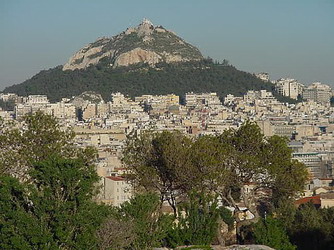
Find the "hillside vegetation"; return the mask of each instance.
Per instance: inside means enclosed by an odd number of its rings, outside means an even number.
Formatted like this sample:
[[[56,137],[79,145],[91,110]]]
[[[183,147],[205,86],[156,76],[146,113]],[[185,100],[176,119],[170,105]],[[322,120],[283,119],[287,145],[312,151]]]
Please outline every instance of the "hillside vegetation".
[[[51,69],[42,71],[31,78],[22,83],[8,87],[3,91],[6,93],[11,92],[19,95],[26,96],[30,94],[46,94],[51,101],[57,101],[64,97],[70,97],[80,94],[85,91],[94,91],[101,94],[105,100],[110,100],[112,92],[121,92],[131,97],[138,96],[145,94],[167,94],[172,93],[182,96],[188,92],[217,92],[221,99],[228,94],[233,94],[237,96],[243,95],[249,90],[256,90],[265,89],[269,91],[273,91],[273,85],[257,78],[252,74],[240,71],[232,66],[224,66],[218,63],[214,63],[210,60],[167,64],[163,63],[157,64],[155,68],[151,68],[144,64],[139,64],[131,66],[112,69],[107,62],[101,62],[97,65],[83,70],[63,71],[61,66]],[[277,96],[280,101],[289,102],[293,102],[293,100],[281,96]]]

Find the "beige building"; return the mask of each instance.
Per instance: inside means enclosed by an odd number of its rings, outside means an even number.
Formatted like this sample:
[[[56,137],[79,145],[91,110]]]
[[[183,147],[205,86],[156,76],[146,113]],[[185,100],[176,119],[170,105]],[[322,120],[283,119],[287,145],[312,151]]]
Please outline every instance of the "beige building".
[[[334,192],[330,192],[332,193],[324,193],[320,194],[321,208],[327,208],[334,207]]]
[[[315,133],[319,132],[318,128],[316,126],[312,125],[300,124],[302,125],[296,125],[296,139],[299,140],[305,137],[314,136],[315,134]]]
[[[205,93],[197,94],[192,92],[190,93],[186,93],[185,98],[187,108],[188,107],[195,107],[198,105],[213,106],[217,105],[221,105],[221,103],[217,93]]]
[[[46,95],[29,95],[26,102],[28,104],[48,104],[49,102],[49,101]]]
[[[318,103],[324,103],[326,104],[330,102],[330,98],[332,97],[332,90],[330,86],[323,84],[319,82],[314,82],[316,83],[312,83],[311,85],[304,89],[303,94],[303,99],[314,101]]]
[[[270,121],[266,120],[264,121],[258,121],[256,122],[257,124],[260,128],[262,132],[265,136],[272,136],[273,134],[273,127]]]
[[[75,119],[76,117],[76,110],[75,106],[70,103],[58,102],[56,103],[48,104],[46,107],[46,113],[47,113],[54,116],[55,117],[61,119]]]
[[[170,94],[166,95],[144,95],[135,98],[135,102],[139,103],[139,104],[151,113],[164,113],[168,111],[172,113],[179,113],[179,96],[178,96],[174,94]]]
[[[123,203],[130,200],[132,196],[132,187],[123,177],[117,176],[109,176],[103,178],[101,197],[101,201],[107,204],[110,204],[114,206],[119,206]]]
[[[293,155],[292,159],[298,160],[299,161],[305,164],[312,178],[318,178],[322,177],[323,170],[324,164],[321,154],[317,152],[295,152],[297,153],[293,153]]]

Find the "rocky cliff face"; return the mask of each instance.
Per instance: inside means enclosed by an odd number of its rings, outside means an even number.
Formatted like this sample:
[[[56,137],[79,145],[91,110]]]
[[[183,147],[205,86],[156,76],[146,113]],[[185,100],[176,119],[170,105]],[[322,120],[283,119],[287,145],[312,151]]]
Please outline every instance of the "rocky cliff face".
[[[63,67],[63,70],[85,69],[91,65],[96,65],[100,63],[103,58],[103,63],[106,63],[112,67],[124,66],[128,66],[132,64],[142,63],[146,63],[152,67],[159,62],[164,62],[168,63],[175,62],[183,62],[203,59],[203,57],[198,49],[185,41],[172,32],[167,30],[161,26],[155,26],[148,20],[144,18],[143,22],[136,27],[130,28],[120,34],[110,38],[101,38],[76,52]]]

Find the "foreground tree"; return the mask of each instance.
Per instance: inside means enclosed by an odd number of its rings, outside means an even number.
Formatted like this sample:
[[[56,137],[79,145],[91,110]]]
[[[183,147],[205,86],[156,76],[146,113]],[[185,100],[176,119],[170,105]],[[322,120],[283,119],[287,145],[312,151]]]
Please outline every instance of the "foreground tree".
[[[298,192],[303,190],[304,184],[307,178],[307,172],[304,165],[291,159],[291,151],[288,147],[286,139],[276,136],[266,138],[255,123],[247,122],[238,129],[229,129],[219,136],[204,136],[193,140],[178,132],[146,133],[129,138],[127,147],[124,153],[124,160],[128,167],[130,176],[138,191],[142,188],[158,192],[162,201],[167,200],[174,210],[175,216],[177,204],[187,199],[193,191],[219,195],[225,204],[234,208],[234,216],[237,223],[237,230],[239,234],[241,226],[259,221],[260,215],[260,207],[275,206],[282,200],[294,197]],[[242,214],[245,212],[240,209],[240,202],[254,215],[252,220],[244,220]]]
[[[0,249],[31,249],[35,248],[40,249],[44,247],[56,247],[53,243],[51,235],[49,231],[44,225],[40,224],[38,218],[31,213],[31,203],[28,193],[27,186],[22,184],[16,179],[12,177],[7,177],[1,176],[0,181]]]
[[[316,249],[333,249],[334,245],[334,208],[324,209],[316,209],[312,203],[307,204],[302,205],[297,209],[296,209],[293,221],[290,226],[287,230],[293,243],[297,245],[299,249],[313,250]]]
[[[29,172],[32,181],[28,184],[19,182],[16,178],[6,176],[0,177],[0,206],[1,210],[0,221],[0,247],[3,249],[43,249],[48,248],[81,249],[94,248],[98,245],[94,236],[96,231],[103,219],[108,213],[108,209],[104,206],[98,205],[92,200],[96,190],[95,184],[98,179],[94,166],[87,164],[81,159],[67,159],[57,156],[53,156],[48,159],[34,164]]]
[[[98,241],[98,249],[105,250],[109,249],[113,249],[117,250],[120,249],[130,249],[136,239],[136,234],[134,230],[134,226],[132,221],[117,217],[117,211],[113,211],[103,222],[97,231],[96,234]]]
[[[174,248],[180,245],[210,245],[216,237],[218,228],[221,211],[218,207],[217,197],[211,197],[203,193],[192,193],[189,198],[189,200],[179,205],[177,220],[173,224],[168,234],[167,239],[168,247],[172,247]]]
[[[296,248],[290,241],[287,233],[280,220],[268,216],[267,218],[259,220],[255,225],[254,228],[254,233],[255,243],[272,247],[273,248],[279,250],[295,250]]]
[[[76,148],[73,141],[75,134],[70,128],[62,128],[56,119],[50,115],[47,115],[41,112],[37,112],[32,115],[25,116],[20,128],[18,124],[0,122],[0,174],[4,174],[18,177],[22,180],[25,180],[29,178],[27,173],[31,167],[35,162],[47,159],[51,155],[55,153],[64,157],[79,157],[90,162],[94,161],[96,157],[95,151],[91,148],[83,149]]]
[[[153,193],[144,193],[142,194],[137,194],[128,202],[123,203],[119,208],[115,208],[111,215],[106,219],[98,231],[99,243],[100,248],[105,249],[151,249],[154,247],[159,247],[164,246],[164,241],[171,226],[173,219],[171,216],[163,214],[160,209],[160,205],[159,196]],[[121,231],[116,231],[117,228]]]
[[[143,189],[149,192],[158,192],[160,198],[160,202],[167,201],[173,209],[176,216],[177,199],[183,194],[184,186],[191,183],[186,180],[190,173],[184,174],[184,170],[189,170],[188,166],[190,162],[189,157],[190,157],[189,152],[191,144],[191,140],[178,132],[171,133],[167,132],[157,133],[150,132],[139,135],[136,134],[129,138],[127,146],[124,152],[124,156],[123,160],[128,167],[129,171],[128,176],[137,190]]]
[[[273,136],[266,139],[256,124],[246,122],[237,130],[232,129],[225,132],[220,136],[221,142],[227,150],[228,154],[223,167],[223,171],[228,170],[230,182],[220,184],[218,192],[226,203],[235,209],[235,217],[237,224],[237,231],[243,226],[258,221],[260,217],[259,211],[260,207],[275,206],[278,201],[291,198],[303,190],[305,181],[307,180],[308,174],[304,165],[292,159],[292,151],[288,148],[286,139],[278,136]],[[242,203],[253,215],[253,219],[243,220],[241,214],[243,214],[238,204],[238,198]],[[232,195],[237,190],[239,190],[238,194]]]

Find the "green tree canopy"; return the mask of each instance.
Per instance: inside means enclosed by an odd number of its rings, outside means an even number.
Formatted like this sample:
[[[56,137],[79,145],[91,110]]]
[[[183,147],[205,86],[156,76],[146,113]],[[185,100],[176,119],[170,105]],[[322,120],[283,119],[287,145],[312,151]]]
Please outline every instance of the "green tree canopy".
[[[181,245],[210,245],[217,236],[221,211],[218,207],[218,202],[217,198],[204,193],[197,193],[193,192],[190,196],[188,201],[186,201],[179,205],[177,220],[169,231],[167,238],[168,246],[173,247]]]
[[[333,208],[327,209],[316,209],[312,203],[308,203],[299,207],[296,211],[293,219],[293,223],[288,228],[289,233],[293,243],[297,245],[299,249],[305,249],[309,250],[318,249],[333,249],[334,245],[334,225],[333,227],[334,210]]]
[[[70,71],[72,70],[62,71],[62,65],[48,70],[44,70],[22,83],[5,88],[4,93],[15,93],[22,96],[34,94],[42,94],[47,95],[50,101],[59,101],[65,97],[72,98],[70,97],[79,95],[85,91],[93,91],[101,94],[106,101],[111,99],[110,93],[119,92],[133,97],[148,94],[158,95],[173,93],[180,96],[184,96],[188,92],[195,92],[199,93],[208,92],[216,92],[222,98],[228,94],[232,94],[238,96],[244,95],[248,90],[267,90],[273,92],[276,98],[283,102],[296,103],[296,100],[277,94],[274,90],[274,85],[268,82],[263,81],[252,74],[241,71],[230,65],[225,60],[224,64],[214,64],[210,58],[209,60],[193,61],[178,63],[158,63],[155,68],[150,67],[146,64],[141,63],[136,65],[131,65],[127,67],[112,68],[107,61],[101,60],[99,64],[86,69]]]
[[[123,203],[119,208],[115,208],[112,214],[106,219],[98,233],[100,244],[99,246],[103,249],[151,249],[154,247],[159,247],[164,245],[163,241],[172,224],[172,216],[162,214],[158,195],[154,193],[148,193],[136,194],[130,201]],[[116,227],[119,231],[114,231]]]
[[[73,131],[69,128],[62,127],[55,118],[50,115],[45,114],[41,112],[37,112],[32,115],[25,116],[20,127],[18,123],[14,123],[6,124],[2,123],[0,127],[0,174],[6,174],[19,177],[21,179],[28,179],[27,172],[35,162],[47,159],[49,157],[55,153],[65,157],[80,157],[90,162],[94,161],[96,158],[95,152],[92,148],[80,149],[74,145],[73,139],[75,135]]]
[[[174,210],[175,215],[176,213],[176,196],[181,195],[182,188],[187,182],[180,181],[180,178],[186,179],[188,177],[179,173],[186,169],[190,169],[186,166],[189,164],[189,152],[191,144],[191,140],[179,132],[170,133],[168,132],[157,133],[151,132],[139,135],[133,135],[128,141],[127,147],[124,151],[124,161],[130,170],[128,175],[137,189],[143,188],[147,191],[158,191],[161,201],[167,200]]]
[[[251,220],[242,220],[239,214],[243,213],[238,206],[238,202],[242,201],[244,205],[254,216],[254,222],[259,219],[259,207],[263,202],[275,204],[281,199],[291,198],[304,188],[304,184],[307,178],[307,172],[304,165],[291,159],[292,155],[285,139],[277,136],[265,138],[257,125],[248,121],[238,129],[230,129],[218,136],[206,136],[191,139],[179,132],[145,133],[129,138],[124,155],[124,161],[128,167],[129,173],[137,188],[142,188],[157,191],[160,195],[162,201],[167,199],[176,212],[177,203],[188,198],[190,193],[194,191],[220,195],[224,203],[235,208],[235,218],[240,226],[244,223],[251,223]]]
[[[267,218],[259,220],[255,225],[254,233],[255,241],[258,244],[269,246],[275,249],[280,250],[292,250],[296,249],[296,245],[295,247],[289,240],[289,238],[286,231],[279,220],[276,219],[269,216]]]
[[[101,205],[96,204],[92,199],[96,189],[95,183],[98,179],[94,166],[87,164],[81,159],[67,159],[57,156],[52,156],[51,158],[34,164],[29,171],[32,181],[30,184],[20,182],[15,177],[5,176],[0,177],[0,206],[1,210],[0,221],[0,247],[3,249],[48,249],[53,248],[76,249],[84,249],[95,248],[97,244],[95,233],[103,219],[108,213],[108,209]]]
[[[224,132],[220,137],[221,142],[228,151],[228,154],[224,168],[229,170],[232,182],[232,185],[225,185],[221,182],[221,196],[229,205],[235,207],[238,212],[239,207],[236,204],[235,198],[231,195],[236,188],[240,189],[240,197],[247,208],[255,215],[255,219],[259,218],[257,214],[257,210],[259,202],[269,200],[275,204],[281,199],[287,199],[293,197],[303,190],[305,181],[307,180],[307,174],[306,167],[302,164],[296,161],[292,160],[292,151],[288,148],[286,139],[278,136],[266,137],[262,134],[259,127],[255,124],[250,122],[246,122],[237,130],[232,129]]]

